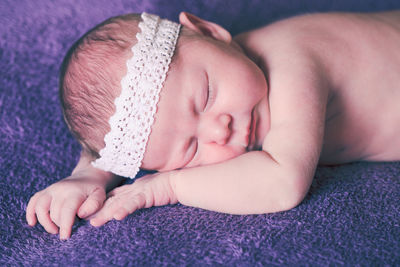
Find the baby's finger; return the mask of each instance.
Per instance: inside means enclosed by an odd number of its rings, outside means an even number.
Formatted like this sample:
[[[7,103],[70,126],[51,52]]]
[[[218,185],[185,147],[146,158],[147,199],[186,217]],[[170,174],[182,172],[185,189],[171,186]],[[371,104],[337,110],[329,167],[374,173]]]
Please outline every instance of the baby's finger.
[[[91,194],[88,197],[83,203],[80,207],[78,211],[78,216],[81,218],[85,218],[93,214],[99,210],[102,207],[106,197],[105,191],[101,189],[97,189]]]
[[[89,221],[94,226],[100,226],[113,219],[120,220],[124,219],[128,215],[140,208],[143,208],[145,203],[145,199],[143,194],[138,194],[133,198],[130,196],[125,194],[126,198],[119,196],[114,197],[110,197],[106,202],[102,209]]]
[[[143,193],[139,193],[141,194],[134,195],[136,196],[128,201],[121,202],[119,206],[112,211],[113,217],[113,218],[117,220],[121,220],[125,218],[128,215],[145,206],[145,197]]]
[[[62,207],[61,206],[62,212],[60,216],[60,239],[64,240],[69,238],[71,235],[72,227],[75,221],[75,217],[78,209],[84,200],[83,198],[75,198],[73,199],[69,199],[69,201],[64,203]]]
[[[116,187],[114,189],[107,193],[107,198],[110,198],[111,197],[119,194],[126,191],[131,185],[124,185]]]
[[[125,218],[125,217],[129,215],[129,212],[127,210],[123,209],[120,209],[115,212],[114,213],[113,218],[117,220],[121,220]]]
[[[26,219],[28,223],[30,226],[34,226],[37,222],[36,214],[35,209],[36,205],[39,195],[40,194],[36,193],[30,199],[27,205],[26,212]]]
[[[113,215],[112,212],[114,208],[114,204],[112,198],[109,198],[105,203],[99,212],[96,213],[90,220],[90,222],[93,226],[98,227],[113,219]]]
[[[107,218],[103,216],[99,215],[96,215],[96,216],[90,219],[90,224],[95,227],[99,227],[103,225],[112,219],[112,216],[111,218]]]
[[[53,234],[57,234],[58,233],[58,229],[57,225],[54,224],[50,217],[49,211],[51,203],[52,198],[48,195],[44,195],[37,201],[36,210],[37,218],[40,224],[44,227],[46,231]]]
[[[53,198],[53,200],[50,207],[50,217],[54,223],[58,226],[60,226],[60,218],[62,210],[63,201],[62,201],[57,198]]]

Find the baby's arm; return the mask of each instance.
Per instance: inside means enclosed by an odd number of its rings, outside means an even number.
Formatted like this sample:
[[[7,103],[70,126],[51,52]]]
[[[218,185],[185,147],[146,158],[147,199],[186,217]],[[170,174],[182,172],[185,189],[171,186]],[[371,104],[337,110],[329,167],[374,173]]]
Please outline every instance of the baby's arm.
[[[106,190],[114,187],[120,182],[120,178],[109,173],[93,168],[90,163],[92,159],[89,154],[82,150],[80,160],[70,176],[33,195],[27,206],[26,213],[26,218],[29,225],[34,226],[38,220],[47,232],[55,234],[60,233],[60,239],[70,238],[72,226],[74,223],[76,214],[82,218],[88,217],[102,207],[104,201],[106,197]]]
[[[278,163],[267,153],[262,151],[254,151],[224,162],[216,164],[153,174],[138,179],[132,184],[119,187],[110,192],[104,205],[99,212],[94,215],[90,221],[93,226],[100,226],[113,219],[121,220],[138,209],[177,203],[178,202],[185,205],[221,212],[236,214],[250,214],[276,212],[289,209],[297,205],[304,195],[313,176],[301,178],[299,174],[291,171]]]

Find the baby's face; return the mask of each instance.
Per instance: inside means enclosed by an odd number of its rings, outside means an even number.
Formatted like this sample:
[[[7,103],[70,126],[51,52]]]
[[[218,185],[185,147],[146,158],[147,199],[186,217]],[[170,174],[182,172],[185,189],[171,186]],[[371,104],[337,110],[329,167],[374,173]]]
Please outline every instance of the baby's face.
[[[159,101],[157,111],[144,158],[142,168],[163,171],[216,163],[238,156],[246,152],[260,147],[262,142],[258,128],[259,122],[264,114],[268,88],[266,80],[262,71],[238,49],[225,43],[209,38],[199,38],[191,41],[183,39],[174,63],[170,67]]]

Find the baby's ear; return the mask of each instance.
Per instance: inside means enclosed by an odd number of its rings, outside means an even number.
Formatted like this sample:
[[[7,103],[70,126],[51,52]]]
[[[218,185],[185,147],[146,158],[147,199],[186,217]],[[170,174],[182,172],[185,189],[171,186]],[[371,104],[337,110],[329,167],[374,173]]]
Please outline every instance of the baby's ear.
[[[225,29],[221,26],[212,22],[207,21],[195,16],[192,14],[184,12],[181,12],[179,16],[179,20],[182,25],[189,28],[194,31],[203,35],[211,37],[229,44],[232,39],[231,34]]]

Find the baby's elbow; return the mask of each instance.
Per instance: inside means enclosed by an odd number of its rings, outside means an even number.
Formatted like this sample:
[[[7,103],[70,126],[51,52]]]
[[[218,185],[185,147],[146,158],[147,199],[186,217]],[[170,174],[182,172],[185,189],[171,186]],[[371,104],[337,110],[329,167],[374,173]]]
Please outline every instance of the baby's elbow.
[[[288,177],[287,176],[288,180],[286,184],[285,183],[284,195],[282,199],[281,206],[282,211],[287,210],[293,209],[294,208],[301,204],[307,194],[312,178],[304,177],[302,177],[298,175],[292,175]]]
[[[286,197],[287,198],[282,199],[280,206],[280,211],[285,211],[290,210],[300,205],[304,198],[304,196],[300,195],[295,192],[291,195]]]

